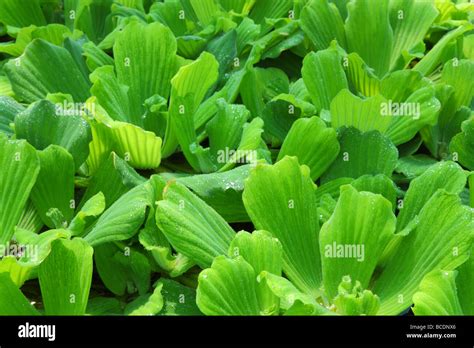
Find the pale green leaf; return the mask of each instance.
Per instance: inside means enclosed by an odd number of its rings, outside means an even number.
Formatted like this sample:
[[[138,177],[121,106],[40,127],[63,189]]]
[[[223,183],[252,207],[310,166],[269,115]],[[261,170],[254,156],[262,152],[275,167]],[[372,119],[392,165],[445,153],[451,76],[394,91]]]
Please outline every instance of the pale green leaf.
[[[58,240],[53,242],[51,252],[39,268],[38,274],[42,293],[42,298],[45,308],[46,315],[85,315],[92,278],[93,266],[93,249],[87,243],[80,239],[73,240]]]
[[[294,122],[281,147],[277,160],[282,160],[286,155],[298,157],[298,161],[302,164],[307,165],[310,169],[311,178],[314,180],[318,179],[328,168],[337,156],[340,148],[335,130],[331,128],[327,128],[324,122],[317,117],[299,119]]]
[[[244,204],[251,219],[257,229],[267,230],[280,240],[283,248],[283,270],[290,280],[301,290],[309,294],[318,295],[321,281],[320,259],[318,241],[319,225],[317,211],[317,201],[315,193],[315,186],[309,176],[309,169],[305,166],[300,166],[296,158],[287,156],[274,165],[258,164],[251,172],[246,182],[243,197]]]
[[[184,185],[174,182],[169,182],[165,188],[163,195],[163,200],[158,202],[156,210],[156,219],[158,225],[172,245],[177,251],[188,257],[202,268],[209,267],[216,256],[227,254],[230,243],[236,234],[232,229],[218,213],[185,187]]]

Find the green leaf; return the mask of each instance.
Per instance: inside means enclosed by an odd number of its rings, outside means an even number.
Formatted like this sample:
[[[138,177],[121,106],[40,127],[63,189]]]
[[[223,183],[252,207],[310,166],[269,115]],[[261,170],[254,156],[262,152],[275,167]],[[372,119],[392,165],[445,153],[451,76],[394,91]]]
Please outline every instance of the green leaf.
[[[138,290],[139,295],[144,295],[149,291],[151,278],[151,268],[149,260],[143,253],[135,249],[125,246],[123,246],[121,251],[115,253],[113,257],[115,262],[116,260],[120,266],[119,269],[126,275],[127,289],[129,293],[134,293]]]
[[[219,108],[215,117],[206,124],[206,133],[208,134],[210,151],[213,157],[217,158],[219,153],[226,150],[233,150],[237,148],[242,134],[242,128],[249,117],[250,113],[243,105],[234,105],[226,103],[224,99],[219,99],[217,102]]]
[[[71,95],[75,102],[83,102],[88,98],[90,83],[85,78],[74,61],[69,51],[62,47],[56,46],[48,42],[41,39],[35,39],[27,46],[23,55],[15,60],[10,60],[4,67],[5,71],[11,82],[13,90],[18,99],[30,103],[46,97],[48,93],[62,93]]]
[[[18,223],[17,228],[25,229],[35,233],[37,233],[40,231],[44,224],[36,209],[31,200],[29,200],[23,210],[22,214]]]
[[[243,197],[244,204],[251,219],[257,229],[267,230],[280,240],[283,248],[283,270],[290,280],[301,290],[309,294],[318,295],[321,282],[320,258],[318,242],[318,236],[319,228],[315,187],[309,175],[309,169],[305,166],[300,166],[296,158],[287,156],[274,165],[258,164],[251,172],[246,182]]]
[[[318,51],[325,50],[335,38],[340,46],[345,47],[346,45],[346,41],[344,29],[344,23],[336,6],[324,0],[310,0],[301,12],[300,24],[302,29]]]
[[[231,260],[222,255],[215,258],[211,267],[201,272],[199,276],[199,284],[197,290],[196,302],[200,310],[206,315],[249,315],[254,316],[260,314],[260,310],[257,295],[257,283],[255,271],[241,256]]]
[[[12,281],[8,273],[2,272],[0,275],[0,315],[5,316],[11,315],[18,316],[35,316],[39,314],[30,303],[29,301]]]
[[[389,118],[392,119],[388,130],[386,134],[396,146],[402,144],[412,139],[420,129],[426,126],[436,124],[441,104],[435,96],[435,90],[431,87],[426,87],[418,90],[408,97],[404,102],[408,111],[403,110],[403,106],[399,107],[397,113],[396,108],[391,111],[388,109],[389,103],[386,110],[381,111],[386,115],[385,111],[388,111]]]
[[[136,121],[131,114],[129,98],[128,97],[129,87],[120,83],[117,77],[115,76],[114,67],[110,65],[106,65],[98,68],[91,73],[90,78],[93,85],[91,88],[91,92],[98,102],[113,120],[136,123]]]
[[[80,239],[72,240],[58,240],[53,242],[51,252],[46,259],[40,266],[38,272],[45,312],[48,315],[85,315],[92,278],[93,266],[93,250],[87,243]]]
[[[263,142],[261,135],[263,132],[263,127],[264,123],[262,119],[257,117],[250,122],[243,125],[242,130],[242,136],[239,144],[237,149],[230,157],[225,165],[218,170],[221,171],[228,170],[234,167],[236,163],[249,163],[254,164],[258,159],[258,151],[261,146]],[[219,156],[218,159],[219,162]]]
[[[474,118],[473,118],[462,123],[462,132],[453,137],[449,148],[452,154],[456,155],[459,162],[465,167],[471,170],[474,170]]]
[[[196,135],[194,123],[194,115],[210,87],[217,81],[218,73],[218,64],[214,56],[204,51],[197,60],[192,63],[181,68],[171,81],[172,88],[169,111],[169,125],[166,133],[168,138],[170,132],[174,132],[178,140],[185,157],[193,168],[198,171],[209,170],[210,162],[209,152],[202,153],[202,147],[196,143]]]
[[[474,62],[469,60],[461,59],[462,60],[453,59],[445,64],[443,69],[441,79],[447,84],[454,87],[455,110],[459,109],[462,105],[470,108],[474,93],[474,82],[468,77],[474,75]]]
[[[281,275],[282,269],[282,247],[278,240],[272,236],[268,231],[255,231],[251,234],[242,230],[236,236],[232,242],[229,249],[229,256],[233,257],[242,256],[253,268],[256,274],[260,274],[263,270],[276,275]],[[259,301],[260,309],[263,314],[278,314],[279,300],[265,285],[261,283],[257,285],[257,296]]]
[[[387,73],[390,67],[390,60],[392,53],[392,47],[394,39],[389,16],[389,0],[382,0],[374,7],[369,0],[356,0],[347,4],[348,12],[348,17],[345,24],[348,52],[357,52],[366,64],[374,69],[376,75],[382,77]]]
[[[70,153],[60,146],[54,145],[50,145],[45,150],[37,152],[40,162],[40,171],[36,182],[31,193],[31,199],[34,204],[44,223],[51,228],[56,227],[47,215],[48,211],[52,208],[57,208],[62,214],[65,220],[64,223],[70,222],[74,212],[74,160]]]
[[[342,58],[335,44],[323,51],[313,52],[306,55],[303,62],[302,75],[305,84],[313,102],[317,110],[329,109],[331,101],[341,90],[347,88],[347,80],[341,62]]]
[[[381,195],[387,199],[392,205],[393,211],[396,206],[397,188],[391,179],[386,176],[382,174],[373,176],[371,175],[364,175],[351,182],[351,185],[359,191],[366,191]]]
[[[413,70],[420,72],[424,76],[428,75],[435,70],[442,61],[443,56],[447,46],[452,41],[456,39],[463,34],[468,31],[472,30],[473,26],[471,23],[465,23],[454,29],[449,32],[441,38],[425,56],[414,66]]]
[[[261,115],[266,103],[281,93],[289,93],[289,82],[288,77],[282,70],[275,68],[261,68],[257,67],[246,70],[245,76],[243,78],[241,84],[240,93],[243,103],[251,113],[252,117],[258,117]]]
[[[17,115],[15,119],[15,132],[18,138],[25,139],[37,149],[42,150],[46,148],[50,145],[58,145],[66,149],[73,156],[76,171],[86,159],[89,151],[88,146],[91,139],[91,135],[89,126],[85,120],[79,114],[69,115],[64,115],[58,110],[58,106],[46,100],[42,100],[32,104],[29,108]]]
[[[115,142],[116,150],[119,155],[127,159],[131,166],[141,169],[146,169],[157,168],[161,161],[161,151],[162,139],[158,137],[152,132],[146,131],[139,127],[128,123],[115,121],[111,124],[111,129]]]
[[[464,315],[474,315],[474,294],[472,290],[474,282],[474,247],[472,247],[470,256],[468,260],[458,268],[458,274],[456,280],[457,290],[459,301],[461,305]]]
[[[202,315],[202,314],[196,304],[196,291],[177,282],[166,278],[161,278],[158,282],[164,285],[161,292],[164,300],[163,310],[160,315],[174,316],[175,315],[198,316]]]
[[[252,10],[250,13],[250,18],[253,19],[256,24],[265,24],[265,19],[271,18],[275,18],[286,17],[292,5],[292,0],[281,0],[276,3],[268,0],[264,0],[262,1],[256,1],[253,6]]]
[[[119,82],[129,87],[128,95],[130,104],[131,118],[137,126],[142,124],[141,118],[144,112],[143,104],[145,100],[157,94],[165,98],[169,96],[171,79],[178,69],[176,54],[176,41],[170,29],[159,23],[146,24],[136,21],[132,21],[118,34],[113,49],[116,69]]]
[[[10,124],[14,123],[14,119],[16,115],[24,110],[24,108],[21,104],[17,103],[14,99],[7,96],[0,95],[0,132],[2,132],[9,136],[13,135],[13,130],[11,129]]]
[[[389,5],[390,7],[390,21],[393,32],[393,45],[390,63],[390,70],[401,69],[405,68],[410,61],[418,54],[423,52],[416,52],[416,46],[422,42],[428,31],[438,15],[438,13],[432,1],[420,1],[398,0],[392,0]]]
[[[176,277],[181,275],[195,265],[189,258],[179,253],[174,253],[168,241],[162,231],[157,227],[154,215],[149,215],[148,219],[144,228],[139,232],[139,242],[146,250],[150,252],[159,267],[169,274],[172,277]]]
[[[105,197],[101,191],[86,201],[75,217],[72,220],[68,228],[74,235],[81,235],[89,221],[98,216],[105,210],[106,206]]]
[[[225,172],[205,174],[182,177],[178,177],[176,180],[190,189],[199,197],[215,210],[220,215],[228,222],[239,222],[250,221],[242,201],[242,194],[244,187],[244,180],[248,177],[251,165],[243,165]]]
[[[276,296],[280,299],[280,307],[285,311],[285,315],[331,315],[334,313],[317,303],[313,297],[298,290],[288,279],[263,271],[258,277],[259,282],[266,287]]]
[[[100,192],[104,195],[107,208],[111,206],[114,202],[131,189],[145,182],[147,180],[141,176],[124,160],[116,154],[112,152],[106,160],[101,165],[95,173],[90,179],[89,184],[82,198],[79,208],[92,197]]]
[[[22,255],[17,261],[18,264],[25,267],[35,267],[41,264],[45,258],[49,255],[52,247],[52,243],[57,240],[71,237],[71,233],[69,231],[62,229],[57,229],[51,230],[37,234],[30,231],[17,228],[15,232],[15,240],[21,245],[26,245],[34,248],[32,252],[31,249]]]
[[[344,126],[356,128],[363,132],[377,130],[382,134],[386,132],[391,122],[391,118],[382,114],[383,106],[387,101],[382,95],[376,95],[366,99],[362,99],[354,95],[347,89],[342,89],[332,100],[330,105],[331,119],[331,125],[336,128]]]
[[[355,281],[359,281],[363,289],[367,288],[381,254],[395,231],[396,221],[390,202],[380,195],[367,192],[359,192],[351,186],[341,186],[341,193],[334,212],[329,220],[321,227],[320,236],[320,247],[324,285],[325,290],[331,299],[338,294],[338,287],[343,277],[347,275]]]
[[[148,181],[132,189],[122,196],[116,201],[102,214],[93,228],[84,238],[87,242],[93,246],[99,245],[111,241],[119,241],[126,240],[132,237],[137,233],[139,228],[144,223],[147,207],[151,207],[154,202],[155,190],[157,185],[158,177],[154,176]]]
[[[338,156],[331,166],[322,177],[321,182],[324,183],[339,178],[346,177],[357,178],[362,175],[369,174],[374,175],[379,174],[383,174],[390,177],[396,165],[398,156],[398,150],[389,139],[377,131],[373,131],[362,133],[356,129],[351,127],[341,129],[339,137],[341,148]],[[370,161],[366,160],[370,157]]]
[[[125,309],[124,314],[133,316],[137,315],[142,316],[146,315],[150,316],[155,315],[160,312],[163,307],[163,297],[161,293],[163,286],[162,284],[158,284],[151,295],[144,295],[139,297],[127,305]]]
[[[442,189],[454,194],[460,194],[466,183],[466,177],[461,167],[455,163],[449,161],[444,162],[440,162],[430,167],[420,176],[412,180],[403,200],[403,206],[400,210],[397,220],[397,231],[403,230],[420,212],[424,206],[437,191],[438,189]]]
[[[466,261],[471,246],[474,229],[474,222],[472,209],[462,205],[458,196],[439,189],[424,206],[419,215],[419,223],[408,235],[404,237],[375,282],[373,290],[381,299],[380,315],[395,315],[400,313],[411,305],[413,296],[425,275],[435,270],[444,270],[449,271],[454,269]]]
[[[352,280],[350,276],[344,276],[338,287],[338,293],[334,300],[334,304],[338,313],[344,315],[375,315],[379,309],[380,303],[380,299],[369,290],[365,290],[359,281],[356,280],[354,285],[352,284]]]
[[[24,207],[27,202],[30,192],[34,185],[40,169],[39,160],[34,148],[25,141],[10,140],[4,135],[0,133],[0,170],[0,191],[2,194],[0,197],[0,225],[2,228],[0,235],[0,245],[4,245],[9,242],[14,233],[14,227],[19,221]]]
[[[86,34],[89,39],[97,43],[103,40],[112,29],[111,10],[111,6],[114,0],[103,0],[83,1],[79,0],[77,4],[76,8],[70,9],[65,8],[65,17],[69,17],[71,15],[71,11],[74,11],[74,28],[80,30]]]
[[[92,72],[101,67],[109,65],[114,66],[114,60],[102,50],[92,42],[90,41],[82,45],[83,54],[86,59],[86,63],[90,71]],[[91,79],[92,81],[92,76]]]
[[[108,290],[114,294],[119,296],[124,295],[127,287],[127,272],[123,265],[113,256],[117,253],[123,252],[116,246],[111,243],[105,243],[94,247],[94,261],[98,275]]]
[[[169,182],[166,187],[163,193],[163,200],[158,202],[156,210],[156,219],[158,225],[172,245],[176,250],[189,258],[202,268],[209,267],[216,256],[226,254],[230,244],[235,235],[233,230],[217,212],[188,190],[184,185],[174,182]]]
[[[318,179],[328,168],[337,156],[340,148],[335,130],[331,128],[327,128],[323,120],[317,117],[299,119],[294,122],[281,147],[277,160],[278,161],[285,157],[286,155],[298,157],[299,163],[307,165],[310,169],[311,177],[313,181]]]
[[[367,65],[357,53],[350,53],[347,57],[347,78],[349,82],[353,89],[358,92],[367,97],[375,95],[379,93],[380,85],[380,80],[375,74],[373,69]]]
[[[31,25],[36,25],[41,26],[46,25],[46,20],[42,11],[41,6],[41,0],[34,0],[26,2],[20,2],[13,0],[4,0],[0,2],[0,21],[10,26],[19,27],[19,28],[24,27]]]
[[[94,297],[89,300],[86,312],[88,316],[89,315],[94,316],[99,316],[103,315],[105,316],[114,315],[118,315],[122,314],[122,310],[120,301],[115,298],[107,297]]]
[[[25,282],[32,276],[32,272],[33,268],[32,266],[27,266],[19,263],[16,256],[11,255],[9,256],[4,256],[0,261],[0,274],[5,273],[9,275],[11,280],[17,287],[21,288]]]
[[[433,158],[423,154],[414,154],[416,155],[411,155],[399,158],[395,171],[402,174],[411,180],[419,176],[425,172],[429,168],[438,162]]]
[[[464,315],[458,299],[456,288],[456,277],[457,271],[447,271],[437,270],[425,276],[420,284],[419,291],[413,295],[413,300],[414,304],[413,311],[415,315],[432,315],[436,316],[457,315]]]

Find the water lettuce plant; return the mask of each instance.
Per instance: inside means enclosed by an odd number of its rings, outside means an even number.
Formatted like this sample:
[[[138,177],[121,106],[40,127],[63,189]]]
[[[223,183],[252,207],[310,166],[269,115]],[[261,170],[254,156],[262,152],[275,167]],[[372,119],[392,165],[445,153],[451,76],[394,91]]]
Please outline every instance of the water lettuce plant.
[[[474,3],[465,0],[31,0],[0,0],[0,315],[400,315],[410,311],[417,315],[474,315]]]

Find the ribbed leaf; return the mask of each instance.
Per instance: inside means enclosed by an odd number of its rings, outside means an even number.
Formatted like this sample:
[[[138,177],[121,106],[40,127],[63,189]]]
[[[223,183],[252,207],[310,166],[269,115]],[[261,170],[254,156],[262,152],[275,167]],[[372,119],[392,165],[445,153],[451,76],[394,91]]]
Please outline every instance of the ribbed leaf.
[[[369,174],[373,175],[380,174],[384,174],[390,177],[397,163],[398,153],[397,149],[390,140],[377,131],[373,131],[362,133],[358,130],[352,127],[342,129],[339,136],[339,141],[341,145],[341,149],[338,156],[326,173],[322,178],[322,184],[337,178],[346,177],[357,178],[365,174]]]
[[[469,77],[474,75],[474,61],[464,59],[460,60],[455,59],[447,62],[444,66],[442,73],[442,81],[454,87],[455,110],[459,109],[462,106],[466,106],[470,107],[474,94],[474,81]]]
[[[124,315],[139,316],[148,316],[155,315],[160,312],[163,307],[164,302],[163,297],[161,293],[163,286],[162,284],[158,284],[154,290],[152,294],[147,295],[143,295],[139,297],[127,305],[124,311]]]
[[[239,222],[250,221],[242,201],[242,194],[244,187],[244,180],[249,176],[250,165],[243,165],[225,172],[178,177],[177,182],[181,183],[190,189],[203,200],[214,209],[228,222]]]
[[[93,250],[87,243],[80,239],[73,240],[58,240],[53,242],[51,252],[44,262],[40,265],[38,274],[42,293],[42,298],[45,308],[46,315],[85,315],[92,278],[93,266]],[[59,278],[63,281],[58,282]]]
[[[415,315],[432,315],[436,316],[451,315],[464,315],[458,299],[456,288],[456,271],[446,271],[438,270],[425,276],[420,285],[418,292],[414,294],[413,299],[414,304],[413,311]]]
[[[31,198],[43,221],[49,228],[59,227],[54,225],[52,220],[47,215],[50,208],[57,208],[61,212],[65,223],[69,223],[73,215],[75,205],[73,200],[74,196],[74,164],[73,157],[62,147],[55,145],[50,145],[45,150],[38,152],[40,163],[40,171],[36,182],[31,193]]]
[[[456,155],[458,160],[462,165],[471,170],[474,170],[474,118],[473,118],[462,123],[462,132],[457,135],[453,137],[449,148],[452,154]]]
[[[336,47],[332,46],[322,51],[315,52],[310,53],[304,58],[302,72],[302,77],[314,104],[318,110],[324,109],[329,110],[330,102],[340,91],[348,86],[344,70],[341,64],[341,57]]]
[[[46,25],[46,20],[42,11],[41,6],[41,0],[33,0],[25,2],[19,2],[15,0],[4,0],[0,2],[0,22],[4,23],[10,26],[19,27],[25,27],[30,25],[34,25],[41,26]]]
[[[161,151],[162,139],[158,137],[152,132],[146,131],[139,127],[128,123],[115,121],[112,125],[112,133],[114,137],[118,155],[127,159],[131,166],[141,169],[146,169],[157,168],[161,161]]]
[[[284,315],[332,315],[333,313],[316,302],[314,298],[311,296],[298,290],[288,279],[263,271],[258,277],[258,282],[267,287],[274,295],[280,299],[280,307],[285,311]]]
[[[310,175],[313,180],[317,180],[327,169],[337,156],[340,148],[335,130],[331,128],[327,128],[323,120],[317,117],[299,119],[294,122],[290,130],[283,143],[277,159],[280,160],[287,155],[298,157],[299,163],[307,165],[310,169]]]
[[[344,24],[337,7],[329,3],[325,0],[310,0],[302,10],[300,19],[301,23],[301,27],[318,51],[326,49],[328,47],[332,40],[337,40],[338,44],[343,47],[346,47],[346,41],[344,29]]]
[[[397,189],[395,185],[391,179],[383,174],[377,175],[364,175],[351,182],[351,185],[359,191],[366,191],[381,195],[387,199],[391,203],[394,211],[395,207],[397,194]]]
[[[441,106],[440,102],[436,99],[434,89],[431,87],[425,87],[416,91],[404,101],[405,105],[412,105],[411,109],[407,112],[399,110],[398,115],[393,111],[389,111],[392,119],[386,134],[393,142],[396,145],[402,144],[412,139],[420,129],[428,125],[432,125],[436,124],[439,110],[440,110]]]
[[[392,0],[390,3],[390,21],[393,31],[393,47],[391,55],[390,70],[405,68],[417,52],[411,52],[419,43],[423,42],[424,38],[438,14],[438,12],[435,7],[433,1]]]
[[[341,187],[341,194],[333,214],[329,220],[322,227],[320,233],[320,247],[325,290],[330,298],[336,297],[338,291],[338,287],[343,277],[349,275],[352,279],[361,283],[362,288],[367,288],[372,275],[385,246],[391,238],[395,230],[396,220],[389,202],[381,196],[367,192],[358,192],[351,185]]]
[[[196,135],[194,123],[194,115],[208,90],[217,81],[218,73],[218,64],[214,56],[204,51],[196,61],[181,68],[171,81],[172,86],[169,116],[169,124],[167,130],[167,138],[169,133],[173,131],[178,140],[185,157],[194,169],[200,171],[205,170],[209,171],[210,160],[209,153],[201,153],[201,156],[196,153],[203,149],[196,142]]]
[[[455,163],[449,161],[445,162],[440,162],[430,167],[423,174],[411,181],[410,185],[404,197],[403,206],[400,210],[397,220],[397,230],[401,231],[419,214],[423,207],[428,201],[439,189],[443,189],[450,193],[459,194],[463,189],[466,183],[466,177],[461,167]]]
[[[104,195],[107,208],[129,190],[136,186],[145,182],[145,178],[141,177],[127,162],[114,153],[111,153],[107,160],[103,162],[95,174],[91,178],[88,186],[78,207],[82,207],[85,202],[90,198],[100,192]]]
[[[119,82],[130,87],[128,94],[130,105],[130,119],[134,120],[134,124],[141,125],[142,120],[140,119],[144,112],[143,104],[145,100],[157,94],[167,99],[170,92],[170,82],[178,67],[176,55],[176,41],[170,29],[159,23],[145,24],[132,20],[117,37],[114,48],[115,65]]]
[[[347,89],[343,89],[333,98],[330,105],[331,119],[331,125],[336,128],[344,126],[356,128],[363,132],[374,130],[377,130],[381,133],[385,133],[391,122],[391,118],[382,114],[382,108],[384,104],[387,104],[387,100],[379,94],[366,99],[362,99],[354,95]]]
[[[234,257],[241,256],[251,265],[255,272],[255,274],[259,274],[264,271],[277,275],[281,275],[282,269],[282,247],[278,240],[272,236],[268,231],[255,231],[251,234],[242,230],[236,236],[232,242],[229,249],[229,256]],[[278,314],[279,300],[263,283],[257,284],[257,295],[261,312],[265,314]]]
[[[348,11],[349,15],[345,24],[348,52],[357,52],[367,65],[373,68],[378,77],[382,77],[388,72],[390,65],[390,59],[392,54],[393,36],[393,32],[390,25],[389,12],[389,0],[384,0],[378,1],[377,6],[373,6],[373,3],[369,0],[356,0],[347,4]]]
[[[292,7],[292,0],[283,0],[276,2],[269,0],[262,0],[260,1],[255,1],[254,5],[250,13],[250,18],[253,19],[256,24],[260,24],[265,25],[265,18],[274,18],[287,17],[289,11]],[[196,1],[200,0],[193,0]]]
[[[62,93],[71,95],[74,101],[79,102],[83,102],[89,97],[89,92],[90,82],[86,80],[84,76],[74,61],[69,51],[64,48],[54,45],[41,39],[35,39],[27,47],[24,54],[16,60],[11,60],[6,64],[4,69],[12,84],[13,91],[20,100],[30,103],[46,97],[48,93]]]
[[[164,300],[164,304],[163,311],[159,314],[170,316],[178,315],[197,316],[202,315],[196,304],[196,291],[177,282],[169,279],[161,278],[159,282],[164,285],[161,292]]]
[[[7,96],[3,96],[0,92],[0,131],[10,136],[14,133],[10,126],[11,123],[14,123],[14,119],[17,114],[24,110],[24,108],[21,104],[17,103],[14,99]]]
[[[241,256],[234,259],[229,259],[224,256],[219,256],[214,259],[211,267],[201,272],[199,276],[199,284],[197,290],[196,302],[200,310],[207,315],[260,315],[260,310],[257,295],[257,276],[250,264],[245,261]]]
[[[444,270],[449,271],[454,269],[466,261],[471,246],[474,229],[474,222],[472,209],[462,205],[458,197],[443,190],[438,190],[425,205],[419,215],[419,222],[414,230],[404,237],[396,251],[387,262],[385,267],[375,283],[373,291],[381,298],[380,315],[394,315],[400,313],[411,305],[413,296],[425,275],[435,270]]]
[[[94,227],[84,238],[89,244],[94,246],[112,241],[119,241],[128,239],[135,235],[145,219],[146,209],[154,204],[155,190],[158,186],[157,182],[159,178],[155,176],[148,181],[132,189],[121,197],[104,212],[98,220]]]
[[[163,193],[163,200],[158,202],[156,212],[156,219],[158,225],[172,245],[177,251],[188,257],[202,268],[209,267],[216,256],[226,254],[231,241],[235,235],[234,231],[216,211],[187,189],[184,185],[174,182],[169,182],[166,187]]]
[[[251,219],[257,229],[267,230],[280,240],[282,245],[284,258],[283,269],[291,281],[301,290],[309,294],[318,295],[321,281],[320,259],[318,243],[318,237],[319,225],[317,211],[317,201],[314,193],[315,187],[309,175],[309,169],[305,166],[300,167],[296,158],[287,156],[274,165],[258,164],[251,172],[246,182],[243,197],[244,204]]]
[[[472,291],[474,284],[474,245],[471,249],[471,255],[469,259],[462,265],[458,269],[458,274],[456,280],[457,290],[458,296],[464,315],[474,315],[474,292]]]
[[[356,91],[367,97],[376,95],[379,91],[380,87],[380,81],[375,74],[373,69],[368,66],[357,53],[350,53],[347,57],[348,61],[347,72],[347,77],[349,82]]]
[[[455,29],[449,32],[441,38],[425,56],[414,66],[413,70],[420,72],[424,76],[428,75],[434,70],[442,63],[443,55],[445,54],[446,48],[451,42],[468,31],[473,29],[473,25],[470,23],[466,23],[461,25]]]
[[[30,192],[34,185],[40,169],[39,160],[34,148],[25,141],[11,141],[4,135],[0,133],[0,224],[1,228],[0,233],[0,246],[9,242],[14,233],[14,227],[18,223],[24,207],[28,199]]]
[[[30,303],[29,301],[23,294],[10,278],[8,273],[2,272],[4,273],[0,273],[0,315],[5,316],[11,315],[18,316],[35,316],[39,314]]]
[[[89,150],[88,148],[91,137],[89,126],[82,116],[77,114],[71,115],[63,115],[57,112],[57,107],[52,103],[46,100],[42,100],[33,104],[27,109],[19,114],[15,119],[15,132],[18,138],[25,139],[39,150],[43,150],[52,144],[61,146],[67,150],[73,156],[76,170],[86,160]]]

